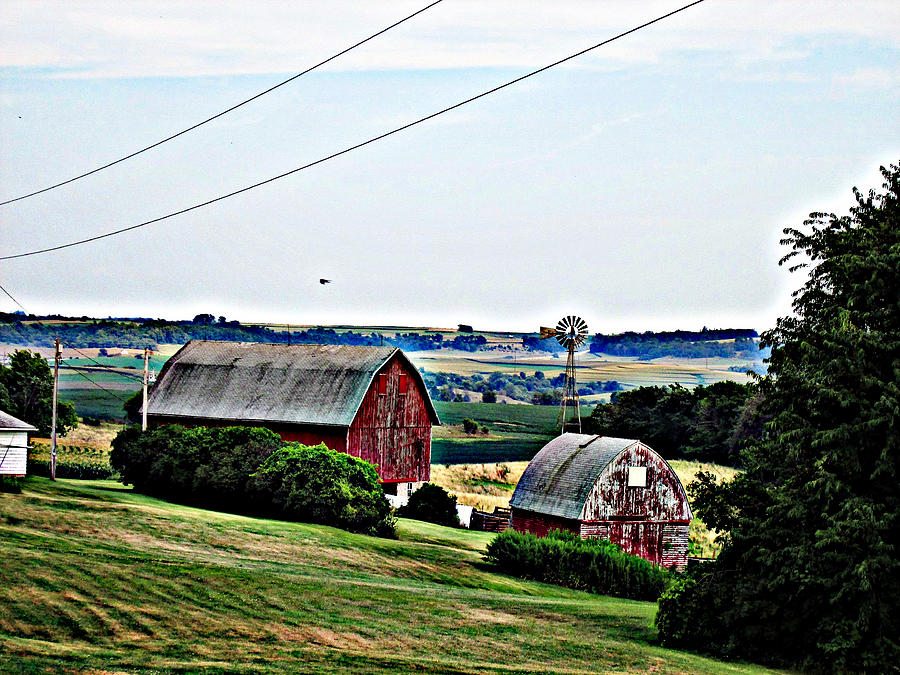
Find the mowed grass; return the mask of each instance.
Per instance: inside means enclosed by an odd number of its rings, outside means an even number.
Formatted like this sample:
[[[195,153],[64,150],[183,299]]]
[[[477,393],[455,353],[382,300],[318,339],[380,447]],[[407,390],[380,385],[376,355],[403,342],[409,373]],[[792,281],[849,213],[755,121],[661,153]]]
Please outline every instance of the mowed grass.
[[[651,624],[656,605],[591,595],[494,574],[479,561],[492,535],[444,528],[414,521],[401,521],[399,541],[376,539],[321,526],[256,519],[179,506],[138,495],[111,481],[57,481],[29,478],[21,495],[0,495],[0,553],[4,562],[4,582],[0,587],[0,672],[245,672],[249,673],[416,672],[448,673],[767,672],[754,666],[724,663],[655,646]]]

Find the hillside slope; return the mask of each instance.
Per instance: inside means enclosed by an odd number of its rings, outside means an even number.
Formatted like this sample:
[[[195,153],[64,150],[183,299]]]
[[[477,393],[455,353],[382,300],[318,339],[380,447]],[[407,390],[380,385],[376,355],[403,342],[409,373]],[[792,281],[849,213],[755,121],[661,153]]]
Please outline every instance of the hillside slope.
[[[326,527],[249,518],[174,505],[138,495],[113,482],[51,481],[30,477],[21,495],[0,494],[0,554],[4,563],[4,581],[0,589],[0,672],[337,672],[407,671],[444,673],[557,672],[766,672],[756,667],[724,663],[652,646],[654,604],[599,597],[493,574],[480,565],[481,551],[492,536],[401,520],[400,541],[380,540]]]

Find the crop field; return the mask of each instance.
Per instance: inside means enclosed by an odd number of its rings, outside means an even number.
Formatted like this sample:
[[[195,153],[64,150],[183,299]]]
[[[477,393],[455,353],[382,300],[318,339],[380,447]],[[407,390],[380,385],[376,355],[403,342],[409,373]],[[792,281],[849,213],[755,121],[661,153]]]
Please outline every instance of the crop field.
[[[557,415],[559,410],[557,406],[512,405],[493,403],[455,403],[437,401],[434,405],[443,424],[460,424],[463,418],[470,418],[481,424],[487,424],[493,431],[504,431],[544,435],[555,435]]]
[[[733,367],[748,369],[754,366],[754,362],[742,359],[726,359],[722,358],[696,359],[666,357],[649,361],[641,361],[633,357],[618,357],[582,352],[576,355],[577,378],[582,382],[617,381],[626,388],[642,386],[662,386],[677,383],[687,387],[706,385],[725,380],[745,382],[749,379],[745,373],[728,370]],[[535,355],[530,352],[507,354],[500,352],[460,352],[452,350],[410,352],[411,359],[416,366],[434,372],[444,372],[467,376],[478,374],[487,375],[494,371],[512,374],[524,372],[529,376],[540,370],[549,378],[565,372],[565,354],[556,358],[546,354]]]
[[[419,672],[442,673],[585,673],[608,672],[709,673],[773,673],[753,665],[719,661],[654,645],[654,604],[596,596],[495,574],[480,561],[491,535],[401,520],[398,540],[377,539],[322,526],[257,519],[185,507],[138,495],[111,481],[80,481],[28,478],[21,494],[0,496],[0,555],[4,561],[4,583],[0,588],[0,671],[39,673],[76,672],[322,673]]]

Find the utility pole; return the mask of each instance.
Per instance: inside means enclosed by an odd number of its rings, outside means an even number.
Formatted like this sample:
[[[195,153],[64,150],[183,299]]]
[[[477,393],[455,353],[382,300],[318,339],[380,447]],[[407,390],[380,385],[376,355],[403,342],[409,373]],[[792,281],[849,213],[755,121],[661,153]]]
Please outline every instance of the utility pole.
[[[145,346],[144,353],[143,384],[142,428],[142,432],[147,430],[147,418],[148,396],[149,363],[149,348]]]
[[[55,481],[56,477],[57,451],[57,418],[58,396],[59,374],[59,367],[61,351],[61,343],[59,337],[55,341],[54,389],[53,387],[52,406],[51,445],[51,480]]]

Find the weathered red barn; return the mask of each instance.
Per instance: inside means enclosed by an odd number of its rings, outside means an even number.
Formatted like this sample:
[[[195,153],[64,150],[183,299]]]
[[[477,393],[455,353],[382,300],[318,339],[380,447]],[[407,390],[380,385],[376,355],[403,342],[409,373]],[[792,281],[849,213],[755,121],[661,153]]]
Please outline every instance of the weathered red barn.
[[[552,529],[571,531],[585,538],[594,537],[607,539],[621,546],[625,551],[666,567],[684,569],[687,563],[689,528],[692,514],[683,486],[665,459],[640,441],[566,432],[543,447],[528,466],[518,484],[510,503],[512,528],[544,537]]]
[[[285,440],[311,444],[324,443],[329,447],[374,463],[387,492],[407,493],[413,485],[430,479],[431,426],[440,423],[421,375],[401,350],[391,347],[268,344],[192,340],[170,358],[160,373],[148,399],[148,425],[179,424],[190,426],[244,425],[266,427],[278,433]]]

